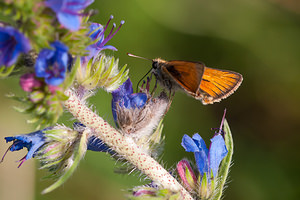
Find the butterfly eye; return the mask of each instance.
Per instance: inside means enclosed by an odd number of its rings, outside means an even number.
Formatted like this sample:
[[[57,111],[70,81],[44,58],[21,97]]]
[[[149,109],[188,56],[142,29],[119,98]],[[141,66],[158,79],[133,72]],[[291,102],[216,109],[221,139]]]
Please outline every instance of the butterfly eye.
[[[158,67],[158,62],[157,61],[153,61],[152,64],[153,69],[157,69]]]

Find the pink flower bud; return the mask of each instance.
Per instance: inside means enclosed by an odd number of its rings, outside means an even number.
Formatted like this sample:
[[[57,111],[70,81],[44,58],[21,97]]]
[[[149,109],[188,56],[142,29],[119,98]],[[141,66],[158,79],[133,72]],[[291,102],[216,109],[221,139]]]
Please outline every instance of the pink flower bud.
[[[191,190],[195,189],[197,183],[197,179],[188,161],[186,160],[181,160],[177,165],[177,171],[185,187],[188,191],[193,191]]]
[[[48,85],[48,88],[52,95],[53,94],[58,90],[60,90],[62,89],[58,86]]]
[[[23,75],[20,77],[20,85],[23,90],[27,92],[32,92],[34,88],[38,88],[41,87],[42,83],[42,82],[36,79],[35,80],[35,75],[32,73],[28,73]]]

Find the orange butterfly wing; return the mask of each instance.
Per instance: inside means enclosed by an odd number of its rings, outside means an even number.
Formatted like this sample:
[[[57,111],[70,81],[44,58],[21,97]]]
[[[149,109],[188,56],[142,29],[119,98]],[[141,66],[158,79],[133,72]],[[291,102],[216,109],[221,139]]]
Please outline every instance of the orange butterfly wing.
[[[236,72],[231,71],[227,70],[222,70],[205,67],[205,68],[200,85],[195,98],[201,100],[203,104],[213,104],[211,103],[222,101],[220,100],[226,98],[230,95],[239,87],[243,79],[242,75]]]
[[[180,61],[176,60],[174,61],[169,61],[162,69],[165,73],[169,74],[177,84],[181,86],[184,90],[193,96],[195,96],[200,84],[202,75],[203,74],[204,66],[203,64],[194,62]]]
[[[196,99],[201,100],[203,104],[213,104],[214,102],[218,102],[232,94],[240,85],[243,79],[242,75],[236,72],[225,70],[217,69],[206,67],[203,63],[199,62],[194,62],[174,60],[163,64],[162,71],[169,75],[172,79],[175,82],[189,94],[196,98]]]

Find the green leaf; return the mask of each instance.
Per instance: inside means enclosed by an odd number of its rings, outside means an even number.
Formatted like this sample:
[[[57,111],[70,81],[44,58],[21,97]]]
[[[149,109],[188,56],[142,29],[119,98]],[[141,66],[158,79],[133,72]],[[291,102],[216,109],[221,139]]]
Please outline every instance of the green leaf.
[[[64,88],[65,90],[70,87],[73,83],[75,79],[78,68],[79,70],[81,66],[80,57],[77,57],[74,65],[73,66],[71,71],[67,77],[64,84]]]
[[[219,173],[217,178],[216,189],[216,193],[212,196],[211,200],[218,200],[221,198],[224,186],[228,175],[230,166],[232,161],[233,149],[233,140],[229,126],[227,121],[225,118],[224,125],[224,129],[225,135],[224,133],[225,142],[228,152],[226,156],[221,163],[219,170]]]

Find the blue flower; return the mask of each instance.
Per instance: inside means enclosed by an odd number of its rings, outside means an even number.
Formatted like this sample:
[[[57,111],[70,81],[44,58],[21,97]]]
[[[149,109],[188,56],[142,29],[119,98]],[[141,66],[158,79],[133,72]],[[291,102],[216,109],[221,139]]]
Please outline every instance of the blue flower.
[[[113,154],[114,151],[107,146],[103,141],[94,135],[90,135],[92,136],[89,136],[87,144],[87,150],[95,151],[100,152],[107,152],[111,154]],[[78,131],[79,132],[83,132],[87,127],[83,124],[79,122],[74,122],[73,125],[74,130]]]
[[[128,109],[133,108],[133,109],[137,108],[139,109],[143,107],[146,103],[148,98],[146,93],[133,93],[132,83],[130,79],[128,78],[120,87],[112,92],[112,111],[115,122],[117,121],[117,105],[118,105],[122,108],[126,108]]]
[[[101,24],[96,23],[92,23],[90,26],[90,30],[88,34],[92,40],[93,41],[95,41],[95,43],[87,47],[87,49],[89,52],[89,56],[87,56],[87,60],[95,56],[101,51],[107,49],[114,50],[112,51],[116,51],[118,50],[114,47],[110,45],[105,45],[120,29],[121,27],[124,23],[124,21],[121,21],[121,23],[119,27],[118,27],[116,31],[114,31],[114,29],[116,26],[116,24],[113,24],[113,26],[109,34],[105,38],[104,34],[111,20],[112,18],[113,20],[113,16],[112,15],[104,28]]]
[[[113,115],[117,128],[119,128],[121,133],[130,137],[134,139],[138,145],[140,141],[144,149],[150,153],[157,154],[156,149],[152,149],[154,148],[149,146],[151,142],[156,143],[161,140],[154,141],[151,137],[153,133],[161,136],[160,128],[159,127],[155,133],[154,131],[158,126],[166,112],[169,106],[169,99],[165,92],[161,92],[160,96],[154,97],[149,93],[149,84],[150,80],[148,77],[146,87],[140,90],[144,92],[133,93],[132,82],[128,79],[116,90],[112,91],[112,111]]]
[[[12,65],[16,62],[18,57],[20,53],[27,53],[31,48],[29,40],[21,33],[17,30],[12,27],[8,26],[4,27],[0,27],[0,66],[4,65],[4,66],[8,67]]]
[[[221,134],[216,134],[211,140],[211,144],[209,149],[207,149],[207,148],[204,141],[198,133],[195,133],[192,138],[190,136],[186,135],[183,136],[181,145],[184,147],[187,152],[194,152],[194,154],[197,166],[199,171],[202,177],[203,176],[205,172],[208,176],[212,170],[213,176],[213,177],[217,177],[218,170],[220,163],[225,156],[226,156],[228,151],[226,147],[225,142]]]
[[[67,69],[70,68],[70,67],[72,60],[71,56],[68,53],[68,47],[58,41],[56,41],[51,44],[52,49],[42,49],[38,56],[37,61],[36,59],[35,70],[36,76],[40,78],[45,78],[45,82],[49,85],[53,85],[56,86],[60,84],[64,81],[66,74]]]
[[[13,141],[13,144],[8,148],[3,157],[1,161],[2,162],[6,154],[9,150],[13,152],[14,151],[18,151],[24,148],[24,147],[27,148],[28,152],[23,158],[19,160],[20,163],[18,167],[19,167],[27,160],[34,157],[36,153],[40,148],[42,146],[45,144],[46,139],[44,135],[43,131],[48,129],[44,129],[38,131],[27,134],[25,134],[9,137],[5,137],[6,142],[10,142]]]
[[[93,135],[91,135],[88,139],[87,146],[87,150],[95,151],[100,152],[107,152],[111,154],[114,152],[114,151],[107,146],[102,140]],[[78,131],[79,132],[83,132],[87,127],[83,124],[79,122],[74,122],[73,125],[74,130]]]
[[[88,138],[87,149],[88,150],[100,152],[107,152],[111,154],[112,154],[116,153],[100,139],[95,136],[92,136]]]
[[[46,2],[45,0],[45,5],[53,10],[56,14],[57,18],[61,25],[62,25],[68,29],[74,31],[78,30],[80,27],[81,19],[80,14],[81,16],[81,11],[91,4],[95,0],[47,0]]]

